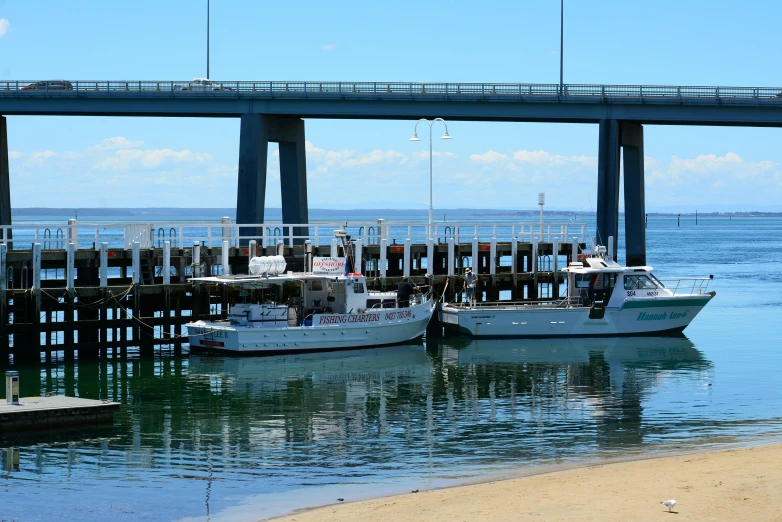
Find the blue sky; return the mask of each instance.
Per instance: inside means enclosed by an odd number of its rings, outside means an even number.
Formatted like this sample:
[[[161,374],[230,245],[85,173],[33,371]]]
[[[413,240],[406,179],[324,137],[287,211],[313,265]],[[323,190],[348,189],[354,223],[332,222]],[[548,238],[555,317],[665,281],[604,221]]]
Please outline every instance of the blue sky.
[[[559,2],[264,2],[211,0],[211,78],[217,80],[287,80],[523,82],[557,83],[559,78]],[[8,117],[12,202],[15,207],[168,206],[235,206],[239,121],[231,119],[195,119],[36,117]],[[570,0],[565,7],[565,83],[782,86],[782,73],[776,63],[782,2],[626,2]],[[205,76],[205,1],[0,1],[0,79],[37,80],[50,78],[180,80]],[[596,198],[597,132],[596,125],[453,122],[448,122],[453,141],[435,141],[434,207],[535,208],[537,191],[546,191],[549,208],[592,209]],[[782,207],[782,152],[778,146],[781,129],[646,126],[645,131],[647,209],[678,209],[683,212],[712,205],[723,209]],[[310,206],[369,208],[428,208],[428,159],[426,141],[410,142],[414,121],[306,121]],[[280,206],[278,165],[271,145],[267,205]],[[346,184],[353,188],[346,204],[343,191]]]

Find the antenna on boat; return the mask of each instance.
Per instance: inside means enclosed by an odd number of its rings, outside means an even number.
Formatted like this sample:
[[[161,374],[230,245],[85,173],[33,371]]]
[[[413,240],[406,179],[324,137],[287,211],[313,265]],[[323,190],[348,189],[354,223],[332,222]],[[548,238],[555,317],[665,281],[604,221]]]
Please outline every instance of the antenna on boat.
[[[334,232],[335,237],[340,240],[342,245],[346,260],[347,265],[350,273],[353,273],[355,271],[354,266],[355,265],[350,248],[350,236],[347,235],[345,230],[341,229],[336,229]]]

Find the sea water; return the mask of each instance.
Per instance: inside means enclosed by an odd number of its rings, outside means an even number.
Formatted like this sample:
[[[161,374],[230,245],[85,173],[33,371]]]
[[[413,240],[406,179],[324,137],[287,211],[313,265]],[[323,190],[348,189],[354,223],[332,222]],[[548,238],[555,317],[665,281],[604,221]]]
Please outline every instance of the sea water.
[[[20,367],[22,395],[60,394],[121,402],[112,427],[20,437],[0,433],[0,520],[258,520],[302,507],[449,485],[553,465],[573,465],[586,461],[766,442],[782,436],[782,344],[778,325],[782,302],[782,219],[742,218],[685,218],[678,227],[676,216],[651,218],[647,230],[648,260],[660,278],[715,275],[708,289],[718,293],[681,337],[542,340],[433,340],[380,349],[262,358],[172,357]]]

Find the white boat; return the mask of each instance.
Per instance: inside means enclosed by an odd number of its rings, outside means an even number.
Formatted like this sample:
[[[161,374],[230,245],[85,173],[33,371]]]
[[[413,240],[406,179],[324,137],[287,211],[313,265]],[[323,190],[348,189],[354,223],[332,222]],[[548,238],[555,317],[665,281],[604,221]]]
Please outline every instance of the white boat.
[[[444,303],[439,310],[439,318],[446,330],[470,335],[474,337],[548,337],[609,336],[681,333],[716,293],[706,291],[711,278],[694,278],[680,279],[667,286],[652,274],[652,266],[622,267],[605,255],[605,247],[597,247],[595,256],[579,256],[580,260],[561,270],[566,274],[568,296],[555,300],[531,302]]]
[[[191,282],[201,285],[210,284],[241,288],[247,302],[231,306],[226,320],[189,322],[187,326],[191,353],[217,352],[240,354],[274,354],[323,351],[370,347],[403,343],[420,337],[424,334],[435,307],[431,292],[414,294],[406,305],[397,307],[396,291],[380,292],[368,290],[365,276],[358,273],[344,273],[345,258],[315,258],[315,264],[326,273],[286,273],[284,260],[281,256],[252,258],[249,275],[202,277],[191,278]]]

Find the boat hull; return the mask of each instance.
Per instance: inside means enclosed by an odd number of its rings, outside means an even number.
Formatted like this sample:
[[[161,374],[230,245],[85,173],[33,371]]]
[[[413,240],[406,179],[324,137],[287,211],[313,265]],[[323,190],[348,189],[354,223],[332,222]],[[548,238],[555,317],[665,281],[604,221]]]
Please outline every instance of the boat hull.
[[[683,331],[714,295],[714,291],[704,294],[658,299],[641,299],[625,301],[620,308],[605,308],[605,313],[599,318],[590,317],[590,307],[559,308],[555,307],[527,307],[519,306],[511,308],[493,307],[464,308],[445,305],[439,310],[439,318],[447,332],[464,334],[479,338],[500,337],[563,337],[618,336],[675,334]]]
[[[420,305],[402,309],[383,309],[361,314],[325,314],[313,316],[312,325],[271,328],[260,328],[230,325],[225,322],[212,322],[198,321],[187,324],[190,349],[192,353],[230,353],[242,355],[270,355],[355,349],[404,343],[423,336],[433,312],[434,305],[431,301]]]

